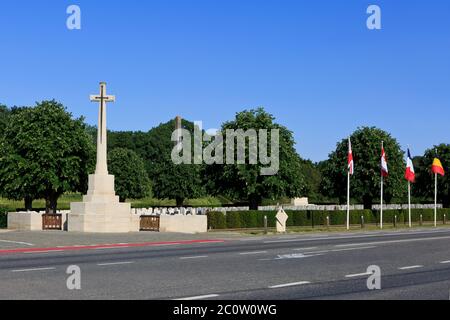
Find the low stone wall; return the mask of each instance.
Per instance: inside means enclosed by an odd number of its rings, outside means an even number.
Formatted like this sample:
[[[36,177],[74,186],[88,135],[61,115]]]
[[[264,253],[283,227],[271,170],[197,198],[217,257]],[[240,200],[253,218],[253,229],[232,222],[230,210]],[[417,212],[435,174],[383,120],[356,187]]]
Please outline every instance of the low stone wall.
[[[160,232],[188,233],[189,234],[207,232],[207,215],[186,215],[178,214],[174,215],[162,214],[160,215]],[[8,214],[7,222],[9,230],[22,231],[42,231],[42,216],[46,212],[12,212]],[[57,212],[62,215],[62,220],[63,230],[66,231],[71,230],[69,223],[75,223],[70,220],[70,211]],[[139,231],[139,217],[130,214],[129,219],[132,219],[127,223],[133,226],[132,230]],[[102,221],[91,221],[92,226],[96,223],[103,224],[106,222]],[[91,215],[90,218],[102,218],[102,216]],[[112,229],[107,232],[112,232],[116,230]],[[117,219],[117,217],[112,218]]]
[[[11,212],[7,214],[7,227],[9,230],[26,231],[42,231],[42,216],[46,212],[37,212],[30,211],[26,212]],[[68,225],[67,220],[68,222],[68,215],[67,211],[57,213],[62,215],[62,229],[67,230]]]
[[[7,224],[9,230],[26,231],[38,231],[42,230],[42,214],[37,212],[13,212],[9,213],[7,218],[8,226]]]
[[[203,216],[197,215],[196,216],[190,215],[160,215],[160,232],[164,232],[187,233],[191,234],[200,233],[207,233],[207,216]]]

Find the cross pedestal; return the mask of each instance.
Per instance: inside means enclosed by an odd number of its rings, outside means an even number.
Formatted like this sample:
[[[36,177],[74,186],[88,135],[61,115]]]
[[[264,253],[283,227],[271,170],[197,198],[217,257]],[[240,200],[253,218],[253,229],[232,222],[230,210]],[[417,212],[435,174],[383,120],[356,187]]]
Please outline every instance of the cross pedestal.
[[[115,195],[114,180],[114,176],[108,174],[107,163],[107,137],[106,114],[106,103],[115,101],[115,96],[106,95],[106,84],[102,82],[100,85],[100,95],[90,95],[91,102],[99,102],[99,113],[97,143],[97,161],[95,174],[89,176],[88,193],[83,198],[83,202],[77,203],[71,203],[71,211],[68,221],[68,231],[77,232],[121,233],[139,231],[139,218],[131,214],[131,205],[128,203],[119,203],[119,197]]]

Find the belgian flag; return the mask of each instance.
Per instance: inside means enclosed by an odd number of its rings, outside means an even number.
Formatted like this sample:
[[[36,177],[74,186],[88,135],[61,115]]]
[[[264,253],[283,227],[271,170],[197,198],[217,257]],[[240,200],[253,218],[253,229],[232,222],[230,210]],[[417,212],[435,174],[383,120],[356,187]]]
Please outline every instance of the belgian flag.
[[[432,172],[435,174],[440,174],[438,175],[444,176],[445,174],[445,172],[441,162],[438,158],[435,158],[432,165]]]

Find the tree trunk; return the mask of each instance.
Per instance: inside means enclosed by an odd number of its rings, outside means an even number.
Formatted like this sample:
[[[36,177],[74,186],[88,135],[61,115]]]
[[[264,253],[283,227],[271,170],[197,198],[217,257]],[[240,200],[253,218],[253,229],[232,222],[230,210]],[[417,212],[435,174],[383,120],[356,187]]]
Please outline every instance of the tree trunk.
[[[369,210],[373,209],[372,208],[373,202],[373,198],[370,196],[367,195],[363,196],[363,199],[364,209]]]
[[[59,195],[55,193],[52,193],[48,195],[45,200],[46,202],[46,213],[49,214],[56,214],[57,210],[57,204],[59,196]]]
[[[32,204],[33,200],[30,196],[26,196],[24,199],[25,210],[28,211],[32,211]]]
[[[178,207],[182,207],[184,203],[184,198],[177,197],[176,200],[176,206]]]
[[[258,195],[250,195],[248,201],[249,199],[249,204],[250,210],[258,210],[258,206],[260,206],[262,202],[262,198]]]

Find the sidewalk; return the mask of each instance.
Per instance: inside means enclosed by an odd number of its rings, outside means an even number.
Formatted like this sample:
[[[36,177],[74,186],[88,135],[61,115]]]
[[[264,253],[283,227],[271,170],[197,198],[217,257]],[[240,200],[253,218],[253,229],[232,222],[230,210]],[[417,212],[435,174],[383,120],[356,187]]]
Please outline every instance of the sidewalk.
[[[328,231],[296,232],[284,234],[247,234],[240,232],[212,232],[200,234],[159,233],[155,232],[146,232],[123,234],[102,234],[80,233],[71,233],[59,231],[40,231],[36,232],[22,231],[14,231],[0,230],[0,250],[18,249],[25,248],[46,248],[68,246],[93,246],[150,243],[155,242],[167,242],[209,240],[245,240],[249,241],[265,238],[275,238],[279,239],[298,238],[306,238],[343,236],[374,235],[384,233],[397,234],[421,232],[448,231],[448,227],[433,228],[429,227],[416,227],[411,229],[362,230],[362,229],[347,231],[340,230]]]

